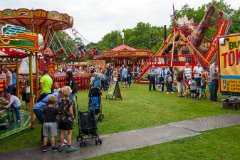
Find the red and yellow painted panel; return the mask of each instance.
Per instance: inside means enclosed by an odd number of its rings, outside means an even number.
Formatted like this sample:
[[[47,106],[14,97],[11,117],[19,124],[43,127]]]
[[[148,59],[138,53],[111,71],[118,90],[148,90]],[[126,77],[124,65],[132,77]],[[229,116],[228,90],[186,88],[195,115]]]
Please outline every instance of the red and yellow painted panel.
[[[236,35],[231,35],[219,38],[219,54],[220,78],[221,92],[236,93],[240,93],[240,34],[234,34]]]

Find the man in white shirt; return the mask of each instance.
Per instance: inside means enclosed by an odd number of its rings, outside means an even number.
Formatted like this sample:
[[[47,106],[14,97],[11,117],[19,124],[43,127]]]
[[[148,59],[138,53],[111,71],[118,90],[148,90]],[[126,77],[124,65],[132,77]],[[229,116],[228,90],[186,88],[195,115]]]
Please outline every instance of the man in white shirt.
[[[21,104],[20,100],[17,96],[13,95],[10,94],[12,93],[6,92],[4,95],[5,98],[9,101],[8,105],[4,106],[4,108],[13,108],[15,112],[17,120],[17,122],[20,122],[20,108]]]
[[[203,71],[203,69],[200,63],[198,61],[197,66],[195,66],[193,70],[194,74],[194,78],[197,84],[197,88],[199,89],[201,84],[201,75]]]

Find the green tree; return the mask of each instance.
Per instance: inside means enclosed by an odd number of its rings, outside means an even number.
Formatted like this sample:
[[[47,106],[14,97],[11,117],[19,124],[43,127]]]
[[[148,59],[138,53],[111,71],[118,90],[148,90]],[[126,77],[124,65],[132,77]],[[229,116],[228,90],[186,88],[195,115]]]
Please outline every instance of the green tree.
[[[109,33],[104,36],[101,41],[100,40],[96,46],[97,49],[103,50],[110,49],[114,48],[122,43],[122,39],[121,35],[119,31],[113,31]]]
[[[235,33],[240,33],[240,24],[239,26],[240,22],[240,6],[239,9],[234,11],[233,10],[232,19],[232,23],[230,27],[229,32],[230,34]]]
[[[152,26],[148,23],[139,22],[136,27],[135,27],[132,29],[127,29],[123,30],[125,37],[124,42],[125,40],[125,44],[129,45],[135,48],[142,49],[153,49],[153,51],[156,51],[156,44],[158,48],[162,44],[163,34],[163,27]],[[160,42],[160,43],[157,42],[161,41]]]

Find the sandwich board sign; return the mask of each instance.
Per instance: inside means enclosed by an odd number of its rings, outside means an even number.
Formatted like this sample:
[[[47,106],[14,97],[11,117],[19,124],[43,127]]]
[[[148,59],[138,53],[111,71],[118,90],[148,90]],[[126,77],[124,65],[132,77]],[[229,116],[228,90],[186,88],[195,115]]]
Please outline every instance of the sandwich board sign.
[[[110,86],[107,93],[106,98],[107,99],[120,98],[122,101],[122,97],[120,92],[120,88],[118,82],[116,82],[112,81],[111,83],[110,81]]]

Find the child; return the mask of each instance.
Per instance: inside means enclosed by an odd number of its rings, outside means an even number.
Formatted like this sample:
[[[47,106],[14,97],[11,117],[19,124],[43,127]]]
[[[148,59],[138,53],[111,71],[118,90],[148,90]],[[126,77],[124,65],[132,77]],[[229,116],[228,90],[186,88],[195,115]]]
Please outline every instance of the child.
[[[190,97],[191,96],[190,93],[190,89],[189,85],[186,85],[185,87],[185,91],[184,96],[186,97]]]
[[[194,81],[194,77],[193,76],[189,82],[191,96],[192,98],[196,98],[197,84],[195,80]]]
[[[168,70],[166,77],[166,82],[167,90],[167,94],[169,94],[169,92],[173,93],[172,86],[172,76],[171,76],[169,71]]]
[[[9,101],[8,105],[4,106],[4,108],[10,108],[14,109],[14,110],[17,120],[18,124],[20,121],[20,108],[21,104],[20,100],[17,96],[13,95],[7,91],[6,91],[4,95],[5,99]]]
[[[159,90],[159,92],[163,91],[164,81],[164,79],[161,74],[157,76],[157,83]]]
[[[54,136],[58,135],[57,134],[57,129],[56,116],[58,115],[58,111],[57,108],[54,107],[56,102],[56,97],[54,96],[50,96],[48,100],[48,105],[43,110],[43,137],[44,135],[43,142],[43,150],[41,151],[46,152],[47,150],[47,146],[48,136],[50,136],[51,146],[52,147],[51,150],[55,151],[58,149],[55,146],[55,140]]]
[[[60,91],[59,84],[58,82],[54,82],[53,88],[53,92],[59,92]]]
[[[117,71],[114,71],[113,74],[113,81],[116,82],[118,81],[118,75]]]
[[[26,105],[26,110],[30,109],[29,108],[30,100],[30,84],[29,79],[27,75],[23,75],[24,83],[23,81],[22,88],[22,100],[25,101]]]
[[[59,152],[62,152],[64,149],[64,141],[65,133],[67,133],[67,149],[66,151],[67,153],[72,152],[77,150],[76,148],[72,147],[71,148],[72,134],[73,124],[74,116],[73,107],[73,103],[69,98],[70,95],[72,91],[70,87],[68,86],[64,86],[63,88],[62,86],[60,93],[61,99],[59,103],[58,104],[59,110],[58,117],[59,121],[58,128],[60,131],[60,136],[59,134],[60,141],[60,145],[58,149]]]
[[[203,96],[204,98],[205,100],[206,98],[206,91],[205,93],[206,86],[206,82],[207,82],[205,74],[202,74],[201,77],[201,82],[200,91],[199,98],[200,100]]]

